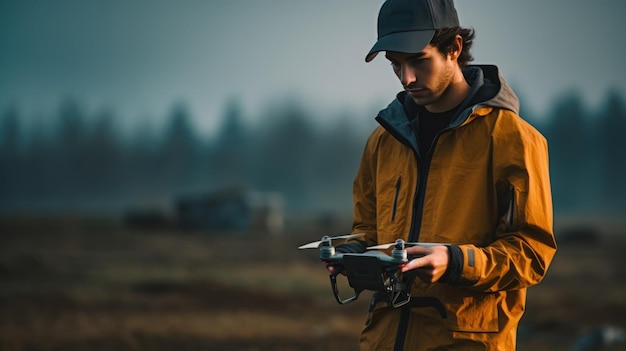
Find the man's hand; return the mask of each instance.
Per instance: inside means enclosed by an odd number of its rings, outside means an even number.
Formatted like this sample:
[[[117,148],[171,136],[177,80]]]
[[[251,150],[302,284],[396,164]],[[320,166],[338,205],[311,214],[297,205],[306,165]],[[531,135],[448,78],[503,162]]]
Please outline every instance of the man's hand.
[[[335,267],[331,265],[326,264],[325,266],[327,270],[331,273],[334,273],[335,269]]]
[[[421,280],[428,283],[433,283],[439,280],[443,276],[447,269],[449,260],[449,256],[448,247],[442,245],[427,248],[420,246],[414,246],[406,248],[407,254],[409,256],[416,255],[421,256],[410,261],[402,268],[402,272],[414,271]]]
[[[326,268],[330,273],[334,274],[337,270],[338,268],[331,264],[326,264]],[[337,274],[339,274],[346,275],[345,270],[342,270],[342,271]]]

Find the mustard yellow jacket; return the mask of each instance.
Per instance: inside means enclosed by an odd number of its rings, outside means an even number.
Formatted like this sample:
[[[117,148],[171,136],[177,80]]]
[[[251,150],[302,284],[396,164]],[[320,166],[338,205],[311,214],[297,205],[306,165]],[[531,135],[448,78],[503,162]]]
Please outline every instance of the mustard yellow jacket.
[[[391,243],[400,238],[409,241],[448,243],[456,245],[462,252],[462,267],[459,279],[451,284],[437,282],[429,285],[416,278],[412,288],[412,300],[440,301],[445,313],[433,307],[393,308],[384,302],[373,302],[361,335],[360,345],[362,350],[515,350],[517,324],[524,313],[527,288],[540,282],[545,275],[556,249],[553,231],[552,205],[549,179],[547,141],[539,132],[518,116],[518,100],[494,66],[471,66],[463,70],[476,98],[488,90],[495,92],[484,101],[465,107],[436,138],[428,156],[419,154],[416,134],[410,124],[403,92],[377,116],[380,125],[368,138],[354,184],[354,233],[366,233],[366,245]]]

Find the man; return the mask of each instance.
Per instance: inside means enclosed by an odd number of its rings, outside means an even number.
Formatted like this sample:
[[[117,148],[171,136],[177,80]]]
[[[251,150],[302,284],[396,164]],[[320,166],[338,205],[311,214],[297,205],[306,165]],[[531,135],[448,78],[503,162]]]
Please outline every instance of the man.
[[[365,58],[369,62],[383,50],[404,89],[376,118],[380,125],[368,139],[354,183],[354,233],[366,233],[365,239],[337,245],[337,252],[363,252],[367,246],[393,242],[397,239],[413,242],[444,243],[430,248],[415,246],[407,249],[408,254],[419,256],[407,264],[402,271],[418,275],[412,286],[410,304],[399,308],[391,307],[384,293],[374,293],[360,342],[361,350],[515,350],[517,325],[524,312],[527,288],[540,282],[545,275],[556,249],[552,226],[552,206],[549,180],[547,143],[542,135],[518,116],[519,101],[495,66],[470,66],[473,30],[460,28],[453,0],[388,0],[382,5],[378,19],[378,40]]]

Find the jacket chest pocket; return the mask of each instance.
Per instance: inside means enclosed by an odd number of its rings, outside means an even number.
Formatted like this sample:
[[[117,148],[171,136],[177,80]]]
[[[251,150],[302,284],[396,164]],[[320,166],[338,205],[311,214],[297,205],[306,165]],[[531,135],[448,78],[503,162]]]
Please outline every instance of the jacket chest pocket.
[[[408,236],[407,227],[410,223],[410,216],[406,214],[408,209],[407,200],[408,198],[407,187],[408,180],[402,175],[395,175],[394,177],[390,177],[381,183],[378,190],[377,199],[377,219],[378,241],[382,243],[391,242],[401,238],[407,240]]]

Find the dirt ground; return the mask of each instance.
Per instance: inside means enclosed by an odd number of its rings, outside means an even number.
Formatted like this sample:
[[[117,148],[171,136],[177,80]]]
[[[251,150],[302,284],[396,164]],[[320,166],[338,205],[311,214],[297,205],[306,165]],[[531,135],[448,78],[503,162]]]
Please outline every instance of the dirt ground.
[[[298,251],[297,246],[318,238],[323,234],[344,234],[339,232],[323,233],[314,228],[290,230],[278,237],[261,234],[194,233],[172,230],[128,230],[115,221],[82,219],[73,217],[39,219],[23,218],[0,218],[0,351],[37,350],[239,350],[316,351],[357,350],[358,335],[364,320],[369,294],[364,294],[354,303],[341,306],[333,299],[328,279],[315,251]],[[619,225],[585,227],[573,220],[563,224],[563,241],[547,277],[541,284],[529,290],[527,310],[519,329],[518,350],[573,350],[576,341],[597,328],[608,325],[626,329],[626,253],[626,231]],[[626,343],[604,350],[626,350]],[[568,227],[582,229],[566,237]]]

